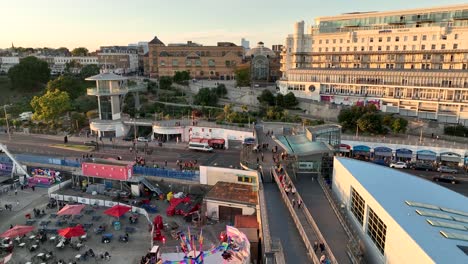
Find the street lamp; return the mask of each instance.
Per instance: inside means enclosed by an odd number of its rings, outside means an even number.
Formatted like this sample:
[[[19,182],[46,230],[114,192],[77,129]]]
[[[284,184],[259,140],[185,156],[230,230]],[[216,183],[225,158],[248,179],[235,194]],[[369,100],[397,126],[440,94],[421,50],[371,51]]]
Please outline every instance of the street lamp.
[[[7,106],[11,106],[9,105],[3,105],[5,116],[5,118],[7,126],[7,131],[9,138],[10,142],[11,140],[11,135],[9,125],[8,117],[7,112],[6,110]]]

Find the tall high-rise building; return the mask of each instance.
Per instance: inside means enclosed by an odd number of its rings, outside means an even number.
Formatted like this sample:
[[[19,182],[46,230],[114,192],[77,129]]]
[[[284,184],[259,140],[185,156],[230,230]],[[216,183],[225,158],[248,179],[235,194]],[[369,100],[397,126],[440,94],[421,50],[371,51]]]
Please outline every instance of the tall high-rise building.
[[[241,41],[241,46],[246,50],[244,51],[248,51],[250,48],[250,41],[249,41],[244,38],[242,38]]]
[[[468,4],[441,7],[383,12],[360,12],[328,17],[315,18],[315,25],[308,28],[306,33],[303,20],[294,25],[294,32],[287,37],[281,57],[281,65],[282,77],[278,84],[281,93],[293,92],[296,96],[324,102],[347,105],[357,105],[374,104],[384,112],[435,120],[440,122],[468,124]]]

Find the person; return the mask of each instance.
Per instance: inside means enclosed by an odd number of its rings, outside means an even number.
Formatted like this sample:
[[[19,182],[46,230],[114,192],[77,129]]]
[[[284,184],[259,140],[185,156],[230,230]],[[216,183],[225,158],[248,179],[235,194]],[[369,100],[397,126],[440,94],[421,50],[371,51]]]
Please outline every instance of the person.
[[[18,193],[18,190],[16,188],[15,191],[14,190],[15,193],[15,197]]]
[[[104,257],[106,260],[110,260],[111,257],[109,253],[107,251],[104,253]]]
[[[295,195],[296,191],[295,187],[292,187],[291,190],[292,195]]]
[[[12,229],[14,227],[11,223],[10,225],[10,229]]]
[[[300,209],[303,202],[301,201],[303,200],[298,199],[298,209]]]
[[[293,197],[292,202],[292,206],[294,209],[296,202],[294,198]]]
[[[317,252],[318,248],[318,243],[319,242],[315,241],[313,247],[315,254]]]
[[[323,242],[320,242],[319,247],[321,251],[322,254],[325,250],[325,246]]]

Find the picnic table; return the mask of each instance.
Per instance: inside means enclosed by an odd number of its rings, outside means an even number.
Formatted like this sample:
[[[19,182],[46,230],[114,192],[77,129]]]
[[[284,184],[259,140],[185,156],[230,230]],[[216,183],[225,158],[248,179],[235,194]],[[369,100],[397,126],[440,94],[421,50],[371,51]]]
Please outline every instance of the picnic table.
[[[104,243],[110,243],[113,236],[113,234],[111,233],[107,233],[102,235],[102,238],[101,242]]]
[[[30,219],[29,218],[26,222],[26,225],[32,225],[37,222],[35,221],[37,220]]]
[[[125,230],[125,232],[130,233],[134,233],[136,229],[133,227],[126,227]]]
[[[83,224],[84,229],[87,230],[93,226],[93,223],[87,223]]]
[[[48,220],[46,221],[42,221],[40,222],[40,226],[46,226],[52,221]]]

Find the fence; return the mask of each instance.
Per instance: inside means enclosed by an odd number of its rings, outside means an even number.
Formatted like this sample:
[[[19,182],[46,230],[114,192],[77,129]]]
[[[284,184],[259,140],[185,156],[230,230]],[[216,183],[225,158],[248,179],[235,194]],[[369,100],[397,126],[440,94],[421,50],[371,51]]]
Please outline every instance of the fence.
[[[186,180],[195,181],[199,178],[199,172],[197,171],[180,171],[163,169],[159,168],[143,167],[135,166],[134,169],[134,174],[141,175],[149,176],[164,177],[169,178]]]
[[[14,157],[20,162],[26,162],[44,164],[56,165],[61,166],[74,167],[76,168],[81,167],[81,163],[77,161],[60,158],[55,158],[43,156],[37,156],[22,154],[18,154]],[[2,156],[0,158],[0,162],[11,162],[11,161],[8,157]]]

